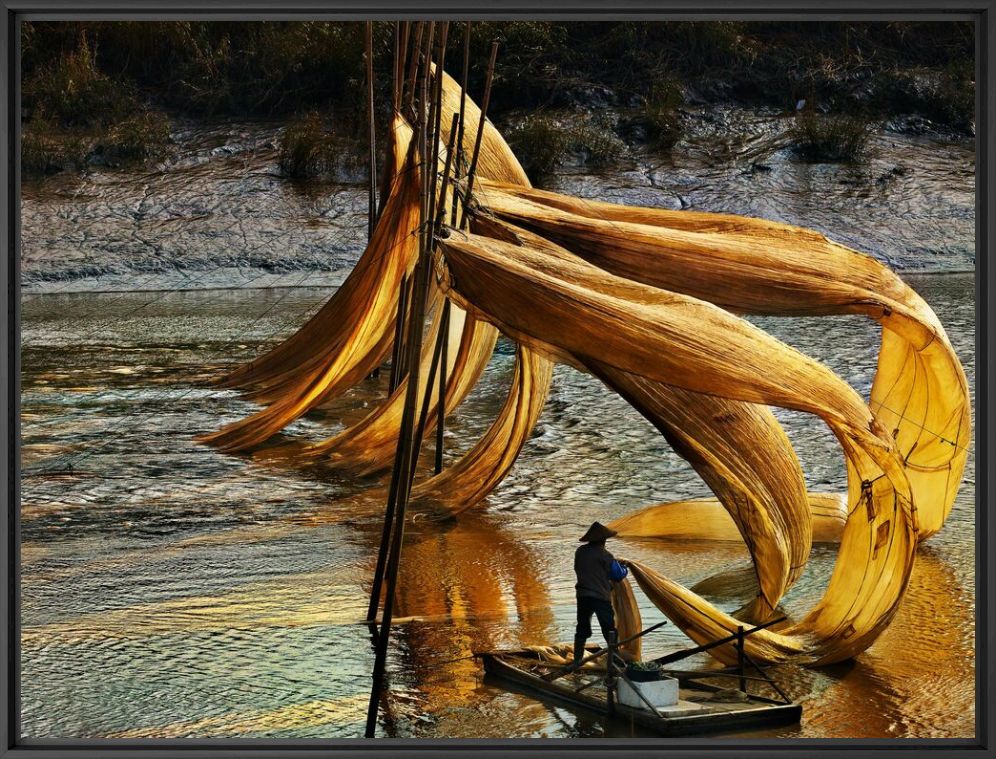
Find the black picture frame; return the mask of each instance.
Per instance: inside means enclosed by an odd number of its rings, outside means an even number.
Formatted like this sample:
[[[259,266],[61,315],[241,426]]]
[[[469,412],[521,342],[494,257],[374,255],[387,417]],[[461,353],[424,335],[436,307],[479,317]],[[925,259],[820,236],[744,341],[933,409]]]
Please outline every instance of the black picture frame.
[[[435,0],[421,4],[391,0],[208,0],[3,0],[0,58],[4,66],[0,128],[5,149],[0,167],[0,224],[3,230],[3,265],[0,269],[6,326],[0,339],[4,360],[0,383],[5,406],[2,418],[3,546],[0,642],[5,653],[0,669],[3,682],[0,724],[0,756],[7,758],[116,757],[156,758],[179,757],[385,757],[403,753],[442,753],[455,757],[502,752],[522,756],[558,757],[598,751],[621,759],[665,752],[671,758],[690,757],[831,754],[845,749],[855,756],[909,757],[922,751],[940,751],[953,758],[991,754],[992,690],[996,680],[993,651],[996,612],[994,562],[987,553],[996,546],[995,522],[989,514],[996,448],[990,408],[995,328],[989,302],[996,289],[992,265],[996,204],[992,190],[996,184],[996,0],[831,0],[627,0],[613,5],[602,0],[507,0],[499,5],[481,0]],[[19,661],[19,580],[20,432],[19,161],[19,27],[21,20],[144,19],[237,19],[247,20],[530,19],[834,20],[972,20],[976,29],[976,364],[977,471],[976,476],[976,739],[888,739],[866,740],[820,739],[712,739],[416,740],[383,739],[270,741],[266,740],[20,740]]]

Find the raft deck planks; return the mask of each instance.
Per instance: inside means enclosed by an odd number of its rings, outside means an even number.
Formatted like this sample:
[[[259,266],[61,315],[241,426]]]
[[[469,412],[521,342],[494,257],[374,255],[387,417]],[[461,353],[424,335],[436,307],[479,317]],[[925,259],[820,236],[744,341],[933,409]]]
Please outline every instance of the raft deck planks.
[[[665,736],[684,736],[697,734],[742,731],[797,723],[801,719],[802,706],[794,703],[787,704],[751,694],[749,701],[733,703],[715,702],[700,704],[704,711],[678,716],[658,716],[647,710],[632,708],[619,703],[615,704],[616,718],[631,721]],[[496,678],[521,686],[526,690],[547,696],[561,702],[606,714],[607,704],[605,697],[588,691],[577,692],[569,685],[559,681],[547,681],[528,669],[531,657],[535,667],[542,664],[530,651],[480,653],[485,671]],[[694,688],[682,687],[682,695],[686,698],[690,691],[700,694],[718,690],[710,685],[696,684]]]

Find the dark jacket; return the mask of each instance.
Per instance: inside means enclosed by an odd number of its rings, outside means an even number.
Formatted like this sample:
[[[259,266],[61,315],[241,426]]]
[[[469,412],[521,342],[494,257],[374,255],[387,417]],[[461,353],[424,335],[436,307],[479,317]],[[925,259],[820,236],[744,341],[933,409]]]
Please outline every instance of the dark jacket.
[[[607,601],[611,600],[612,582],[610,572],[614,557],[605,547],[604,543],[586,543],[575,551],[574,568],[578,580],[575,587],[578,595],[602,599]]]

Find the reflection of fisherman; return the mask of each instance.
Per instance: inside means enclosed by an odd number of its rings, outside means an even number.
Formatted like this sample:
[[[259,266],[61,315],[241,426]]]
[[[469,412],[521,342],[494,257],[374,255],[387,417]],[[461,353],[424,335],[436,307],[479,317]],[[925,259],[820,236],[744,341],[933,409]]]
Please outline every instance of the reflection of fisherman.
[[[585,641],[592,635],[591,624],[592,613],[597,617],[602,633],[608,643],[610,634],[616,631],[611,598],[612,582],[618,582],[627,576],[628,570],[619,563],[605,547],[606,540],[618,533],[595,521],[579,541],[586,543],[575,551],[574,567],[577,578],[576,590],[577,598],[577,625],[574,643],[574,663],[578,663],[583,658]]]

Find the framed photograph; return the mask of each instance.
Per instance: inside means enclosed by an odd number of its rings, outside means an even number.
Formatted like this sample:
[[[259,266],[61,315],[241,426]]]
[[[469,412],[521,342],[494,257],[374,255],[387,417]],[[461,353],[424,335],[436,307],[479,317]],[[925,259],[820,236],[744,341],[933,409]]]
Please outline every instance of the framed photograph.
[[[676,3],[398,6],[340,1],[241,5],[5,0],[4,61],[5,402],[3,756],[386,756],[405,751],[731,755],[828,750],[903,756],[916,749],[974,756],[989,750],[992,596],[989,391],[993,152],[993,0],[971,0],[955,8],[893,2],[728,7],[724,2]]]

